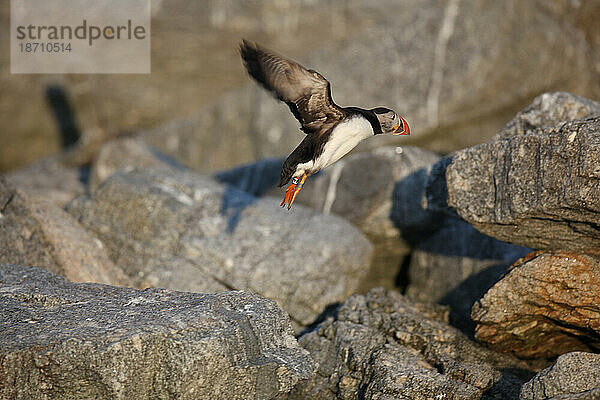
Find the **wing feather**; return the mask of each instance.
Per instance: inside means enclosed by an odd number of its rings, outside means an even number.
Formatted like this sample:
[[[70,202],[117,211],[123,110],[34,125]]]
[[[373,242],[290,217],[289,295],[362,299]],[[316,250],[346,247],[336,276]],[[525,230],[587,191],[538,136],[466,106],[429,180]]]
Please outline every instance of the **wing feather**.
[[[243,40],[240,46],[240,53],[248,72],[258,83],[271,92],[280,100],[286,103],[307,134],[313,132],[317,134],[327,131],[336,123],[343,119],[346,115],[343,109],[336,105],[332,100],[330,85],[326,79],[316,71],[307,69],[297,63],[284,58],[255,44]]]

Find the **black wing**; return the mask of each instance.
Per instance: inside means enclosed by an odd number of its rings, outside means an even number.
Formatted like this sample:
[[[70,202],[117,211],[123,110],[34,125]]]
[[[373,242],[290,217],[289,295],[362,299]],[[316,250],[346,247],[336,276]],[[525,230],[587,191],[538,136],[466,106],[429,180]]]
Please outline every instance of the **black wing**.
[[[294,115],[302,125],[302,130],[307,134],[313,132],[317,134],[328,131],[331,127],[346,116],[345,111],[334,103],[331,97],[330,84],[324,77],[314,70],[308,70],[299,64],[285,59],[278,55],[245,40],[244,40],[240,45],[240,52],[248,72],[255,80],[268,90],[275,94],[277,98],[286,103]]]

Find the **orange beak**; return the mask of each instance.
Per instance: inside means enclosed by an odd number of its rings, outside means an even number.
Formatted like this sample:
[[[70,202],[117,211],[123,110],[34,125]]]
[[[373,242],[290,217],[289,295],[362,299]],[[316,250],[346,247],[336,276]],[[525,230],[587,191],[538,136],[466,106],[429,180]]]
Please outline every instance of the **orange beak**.
[[[400,116],[399,117],[402,122],[402,131],[398,132],[398,129],[399,131],[401,125],[400,124],[394,127],[394,129],[392,133],[394,135],[410,135],[410,128],[408,124],[405,119]]]

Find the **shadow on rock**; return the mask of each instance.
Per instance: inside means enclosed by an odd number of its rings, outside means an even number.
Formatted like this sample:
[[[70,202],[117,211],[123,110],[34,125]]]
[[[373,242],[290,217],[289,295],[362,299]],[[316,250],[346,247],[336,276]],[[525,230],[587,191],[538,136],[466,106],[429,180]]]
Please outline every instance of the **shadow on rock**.
[[[244,209],[256,202],[256,197],[250,196],[244,196],[240,195],[240,191],[237,189],[227,185],[223,193],[222,198],[220,214],[227,219],[227,225],[226,232],[230,234],[233,233],[240,221]]]
[[[490,266],[469,276],[452,290],[446,293],[439,301],[439,303],[450,306],[450,323],[461,330],[465,334],[471,338],[474,338],[475,327],[475,323],[470,317],[471,309],[473,304],[487,293],[490,288],[503,277],[507,270],[507,265],[503,263]]]
[[[65,89],[59,86],[50,85],[46,89],[46,97],[48,104],[51,109],[56,120],[61,137],[62,146],[65,148],[72,146],[78,141],[81,135],[80,130],[77,124],[73,109],[70,102]]]
[[[218,173],[213,176],[216,181],[230,185],[256,196],[261,196],[265,194],[270,190],[276,187],[279,182],[281,166],[285,160],[282,158],[269,158],[253,163],[244,165]]]

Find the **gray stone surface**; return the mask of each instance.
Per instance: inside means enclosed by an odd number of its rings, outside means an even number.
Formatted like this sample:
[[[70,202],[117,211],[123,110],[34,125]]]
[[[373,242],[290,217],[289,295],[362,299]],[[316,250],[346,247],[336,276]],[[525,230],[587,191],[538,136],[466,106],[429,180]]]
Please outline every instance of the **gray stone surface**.
[[[595,354],[579,352],[572,352],[560,356],[553,365],[540,372],[528,382],[523,385],[520,395],[520,400],[543,400],[547,399],[562,400],[594,400],[600,398],[600,354]]]
[[[3,175],[9,183],[20,189],[37,198],[50,201],[58,206],[62,208],[77,196],[82,195],[86,193],[86,187],[88,171],[85,167],[75,167],[67,163],[63,154],[59,154],[38,161],[30,165]]]
[[[69,212],[102,240],[114,262],[125,270],[138,287],[156,286],[189,291],[211,292],[229,289],[248,289],[277,301],[300,324],[310,323],[327,305],[341,301],[356,291],[368,270],[373,246],[358,230],[338,217],[322,215],[298,205],[289,212],[279,207],[280,199],[266,198],[259,199],[232,187],[222,185],[207,177],[183,171],[178,172],[147,168],[130,172],[122,171],[109,178],[88,198],[79,198],[69,206]]]
[[[570,351],[598,351],[600,347],[600,307],[598,303],[600,296],[600,261],[596,258],[585,255],[566,252],[545,253],[537,252],[517,261],[508,274],[492,287],[483,298],[474,305],[472,316],[477,325],[475,337],[496,350],[513,353],[520,357],[529,358],[551,358]]]
[[[523,135],[530,133],[538,128],[550,128],[558,124],[568,121],[578,120],[600,115],[600,103],[566,92],[549,92],[536,97],[530,105],[518,113],[493,139],[507,138],[514,135]]]
[[[444,217],[441,228],[426,238],[416,243],[411,252],[408,268],[408,284],[405,289],[408,296],[423,302],[439,302],[451,306],[450,319],[453,325],[472,335],[475,326],[471,318],[471,307],[494,285],[513,262],[529,253],[530,249],[499,241],[493,238],[480,233],[468,223],[452,217]]]
[[[94,284],[75,284],[41,269],[14,265],[0,264],[0,386],[0,397],[6,399],[139,399],[143,398],[216,399],[272,399],[291,390],[297,383],[310,377],[313,370],[312,361],[295,339],[287,315],[275,303],[248,292],[236,291],[214,294],[183,293],[161,289],[138,290]]]
[[[518,397],[520,387],[530,374],[523,369],[523,363],[515,359],[492,352],[470,341],[456,329],[447,325],[443,320],[447,315],[422,304],[410,302],[400,294],[377,288],[364,295],[353,295],[339,307],[334,314],[310,332],[300,337],[299,343],[309,351],[318,365],[317,374],[309,381],[298,385],[290,394],[291,399],[408,399],[480,399],[484,393],[491,398],[514,399]]]
[[[162,153],[150,146],[138,137],[123,137],[111,141],[103,145],[92,163],[89,180],[89,187],[92,191],[107,178],[120,169],[132,169],[136,167],[159,167],[169,169],[181,170],[183,167]]]
[[[40,266],[74,281],[106,283],[116,285],[130,285],[131,281],[119,267],[115,266],[106,253],[102,243],[91,235],[70,215],[50,202],[35,198],[14,187],[5,180],[0,177],[0,262]]]
[[[562,123],[553,127],[538,129],[524,135],[518,135],[485,143],[456,153],[446,171],[449,205],[455,208],[460,215],[482,232],[498,239],[537,249],[564,250],[600,254],[600,230],[598,223],[600,216],[600,116],[587,119]]]

